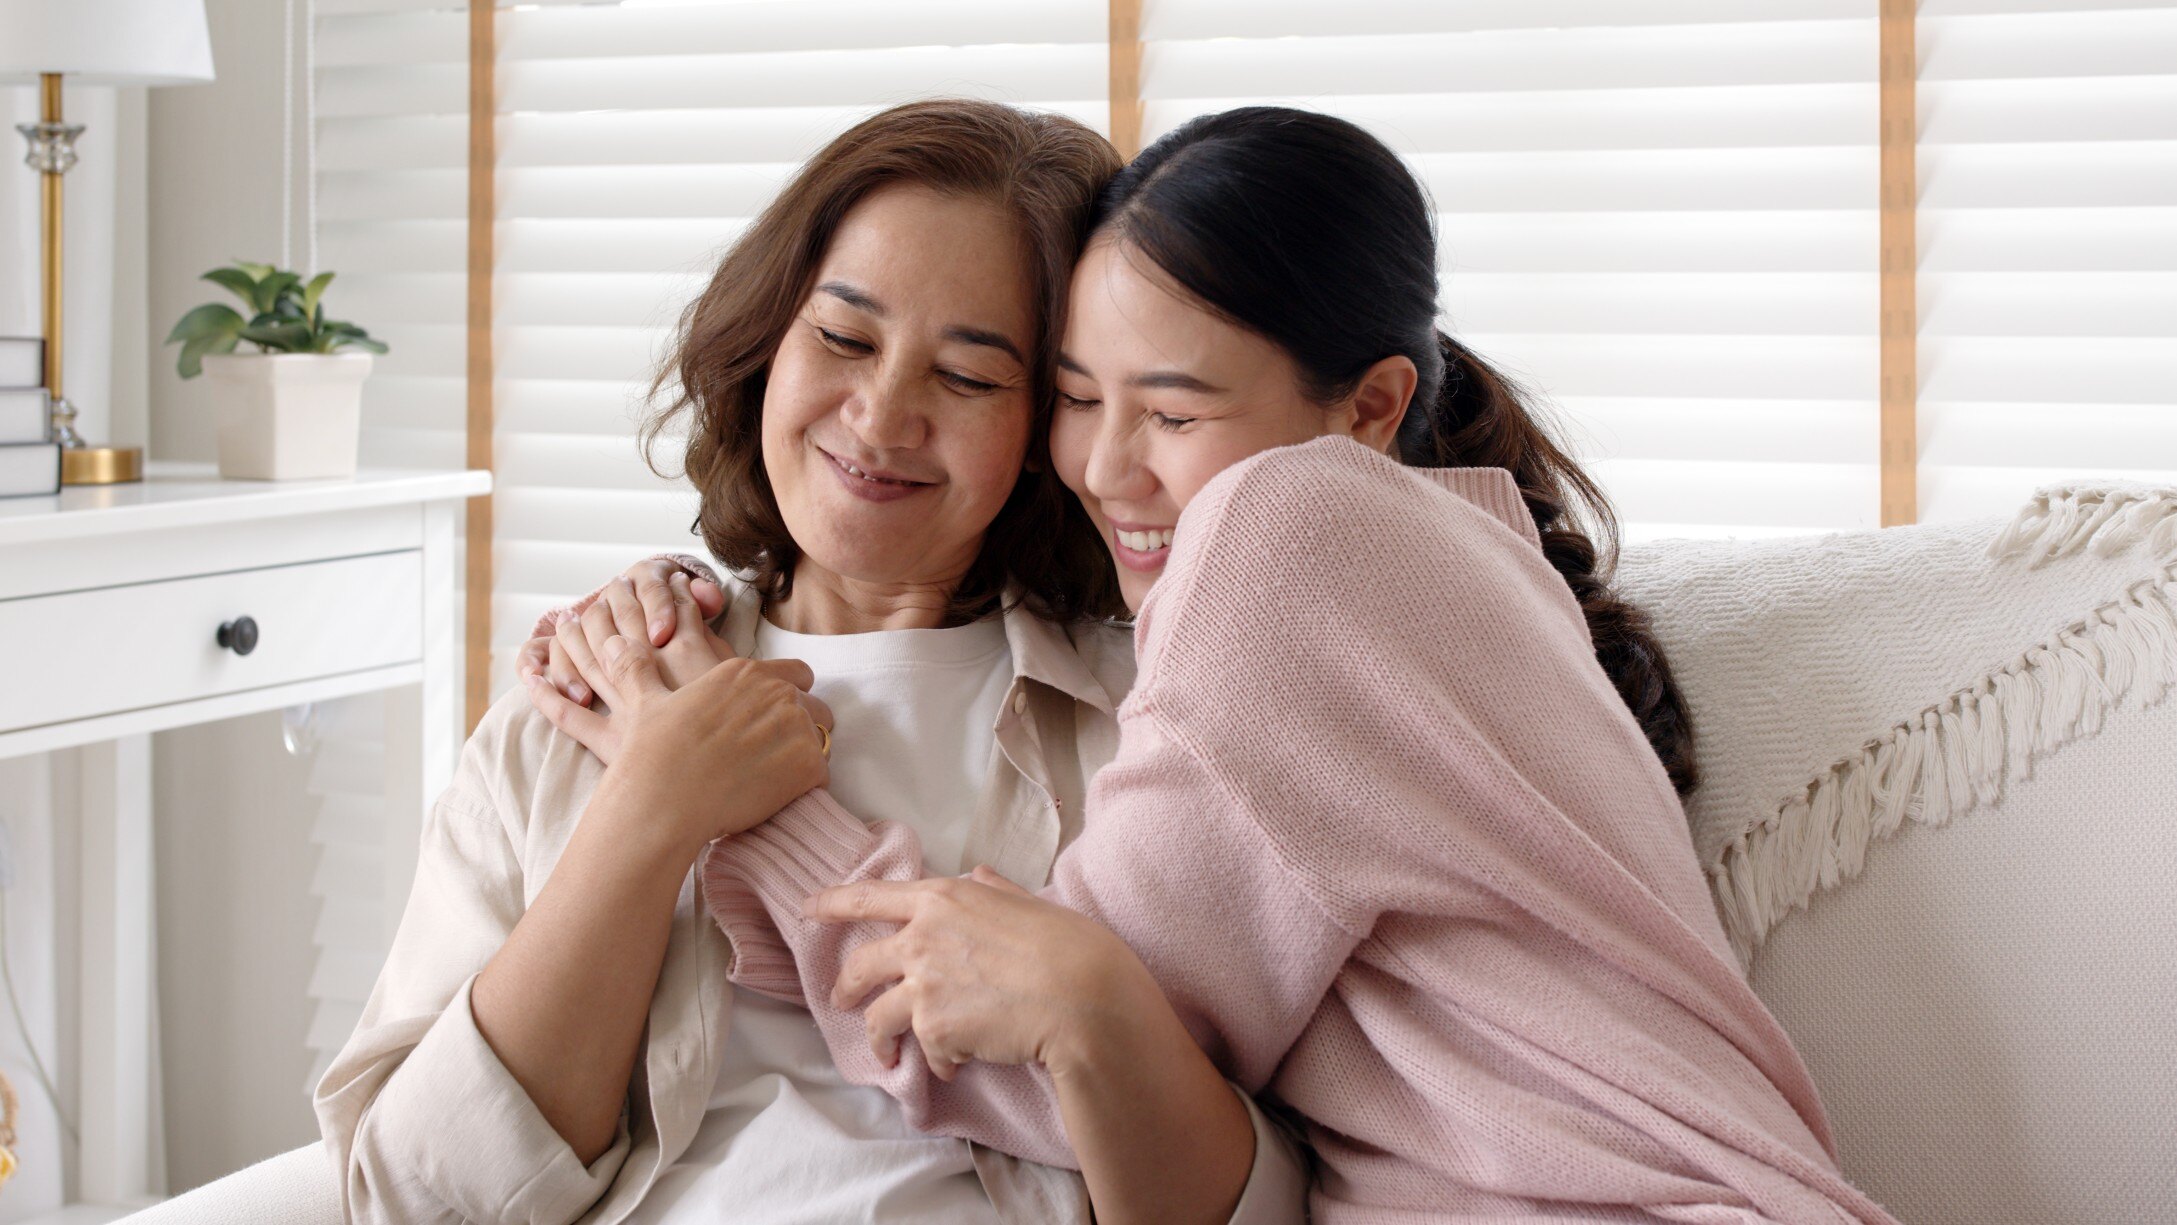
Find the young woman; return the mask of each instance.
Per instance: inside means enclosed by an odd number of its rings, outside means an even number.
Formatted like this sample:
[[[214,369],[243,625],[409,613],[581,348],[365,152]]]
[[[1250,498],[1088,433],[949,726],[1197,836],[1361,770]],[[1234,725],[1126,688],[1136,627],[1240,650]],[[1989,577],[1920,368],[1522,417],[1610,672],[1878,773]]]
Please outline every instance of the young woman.
[[[1122,707],[1119,757],[1096,777],[1085,826],[1039,899],[981,868],[969,879],[928,879],[914,830],[861,821],[820,790],[707,853],[706,904],[736,945],[735,981],[809,1004],[847,1078],[892,1092],[919,1125],[1055,1163],[1067,1159],[1069,1085],[1098,1073],[1099,1034],[1168,1007],[1228,1074],[1297,1112],[1323,1164],[1312,1205],[1317,1220],[1556,1219],[1888,1221],[1840,1175],[1820,1103],[1795,1050],[1737,970],[1697,870],[1675,791],[1692,780],[1683,711],[1638,614],[1608,598],[1592,546],[1562,520],[1568,499],[1593,490],[1487,366],[1436,328],[1434,248],[1425,196],[1390,151],[1349,124],[1297,111],[1250,109],[1201,119],[1160,140],[1112,184],[1071,293],[1052,461],[1108,539],[1135,621],[1141,673]],[[605,635],[613,692],[638,707],[663,698],[639,635]],[[608,725],[539,687],[533,693],[576,733],[632,756]],[[1111,953],[1079,915],[1114,930],[1140,961]]]
[[[1095,192],[1117,167],[1109,145],[1076,122],[950,100],[896,108],[854,127],[812,160],[727,255],[680,329],[673,399],[651,429],[688,415],[686,467],[702,499],[698,522],[709,550],[739,568],[724,626],[741,659],[683,669],[700,629],[660,659],[677,692],[618,710],[633,739],[623,766],[606,771],[514,694],[496,704],[467,743],[452,785],[427,817],[415,885],[389,957],[355,1032],[317,1089],[316,1107],[350,1221],[1039,1223],[1099,1220],[1297,1222],[1303,1211],[1295,1153],[1181,1032],[1065,1100],[1081,1175],[914,1130],[894,1100],[840,1078],[810,1014],[730,984],[731,946],[700,908],[692,868],[703,849],[824,781],[870,811],[916,825],[939,869],[998,856],[1041,879],[1060,843],[1040,796],[1063,796],[1078,813],[1083,779],[1112,752],[1114,699],[1132,676],[1123,636],[1078,628],[1109,605],[1110,578],[1087,523],[1042,462],[1058,311]],[[926,719],[892,718],[902,686],[915,691]],[[674,584],[692,625],[695,593]]]

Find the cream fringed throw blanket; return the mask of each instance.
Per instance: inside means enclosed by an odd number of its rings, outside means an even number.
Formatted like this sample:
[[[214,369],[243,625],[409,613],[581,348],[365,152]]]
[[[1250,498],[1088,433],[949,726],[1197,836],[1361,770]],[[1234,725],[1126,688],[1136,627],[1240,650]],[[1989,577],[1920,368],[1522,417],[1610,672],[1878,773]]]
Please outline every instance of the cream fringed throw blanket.
[[[1913,527],[1769,544],[1674,541],[1628,549],[1619,580],[1626,596],[1652,611],[1696,718],[1702,783],[1687,805],[1696,852],[1709,879],[1727,932],[1744,963],[1786,914],[1860,871],[1869,846],[1909,820],[1937,824],[1999,800],[2007,780],[2024,777],[2038,758],[2096,730],[2111,712],[2155,701],[2177,677],[2177,490],[2065,485],[2042,491],[2000,532],[1983,523]]]

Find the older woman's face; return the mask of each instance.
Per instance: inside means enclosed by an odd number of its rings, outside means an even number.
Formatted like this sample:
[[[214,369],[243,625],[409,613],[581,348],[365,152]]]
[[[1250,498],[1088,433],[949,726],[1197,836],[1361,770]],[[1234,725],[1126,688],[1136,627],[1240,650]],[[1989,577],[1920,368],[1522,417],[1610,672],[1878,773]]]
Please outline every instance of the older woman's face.
[[[767,377],[762,416],[762,458],[786,526],[809,562],[855,582],[886,585],[955,585],[977,557],[985,533],[1021,476],[1033,414],[1027,360],[1035,331],[1035,311],[1017,225],[998,205],[897,185],[868,196],[844,218],[819,265],[812,292],[782,342]]]

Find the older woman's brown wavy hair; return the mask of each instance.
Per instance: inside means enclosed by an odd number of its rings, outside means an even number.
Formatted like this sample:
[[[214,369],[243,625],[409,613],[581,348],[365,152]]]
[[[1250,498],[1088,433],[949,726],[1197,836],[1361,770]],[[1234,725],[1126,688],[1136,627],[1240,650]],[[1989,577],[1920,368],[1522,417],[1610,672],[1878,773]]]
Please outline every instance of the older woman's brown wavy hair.
[[[1059,319],[1095,195],[1120,167],[1116,153],[1100,135],[1070,119],[976,100],[942,99],[896,106],[854,125],[809,161],[724,256],[707,287],[681,316],[670,358],[650,390],[656,409],[642,427],[642,449],[656,472],[655,446],[683,411],[690,415],[682,468],[701,497],[695,528],[713,555],[773,600],[788,596],[800,551],[786,528],[762,461],[760,419],[769,364],[811,291],[816,271],[842,219],[856,204],[884,186],[909,184],[998,205],[1015,219],[1030,276],[1038,329],[1028,358],[1034,416],[1027,467],[993,524],[951,603],[954,617],[969,620],[997,610],[1008,580],[1019,584],[1029,610],[1057,621],[1110,615],[1121,607],[1108,557],[1093,526],[1045,463]]]

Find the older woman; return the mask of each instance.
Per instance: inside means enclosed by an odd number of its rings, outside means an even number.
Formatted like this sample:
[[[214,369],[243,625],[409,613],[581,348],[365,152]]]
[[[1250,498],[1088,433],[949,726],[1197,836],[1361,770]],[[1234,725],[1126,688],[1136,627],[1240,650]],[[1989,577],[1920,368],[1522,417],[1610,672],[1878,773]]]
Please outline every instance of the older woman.
[[[675,398],[651,427],[689,416],[686,469],[701,495],[704,544],[739,571],[722,627],[739,659],[715,668],[687,581],[672,585],[685,623],[659,665],[678,691],[617,713],[630,726],[626,761],[606,770],[513,693],[493,706],[466,746],[454,783],[428,814],[414,892],[362,1021],[316,1091],[316,1107],[352,1221],[1079,1222],[1113,1220],[1297,1220],[1301,1209],[1294,1152],[1179,1034],[1180,1064],[1154,1063],[1078,1102],[1081,1177],[913,1129],[890,1098],[839,1076],[808,1013],[730,984],[731,947],[700,906],[691,867],[706,844],[750,826],[826,779],[864,809],[916,826],[941,868],[997,857],[1039,881],[1080,810],[1085,778],[1112,753],[1115,703],[1132,675],[1123,637],[1082,625],[1112,602],[1093,533],[1042,463],[1057,314],[1094,192],[1116,167],[1108,145],[1077,123],[969,101],[899,107],[854,127],[812,160],[729,253],[681,325]],[[1218,1176],[1190,1200],[1165,1194],[1205,1165]]]

